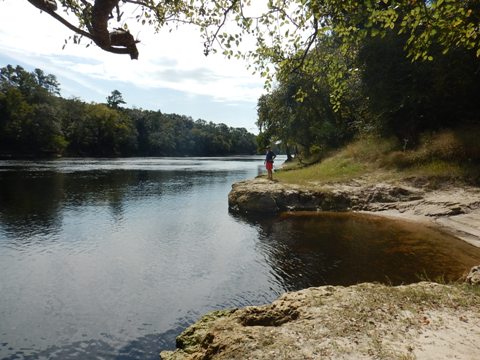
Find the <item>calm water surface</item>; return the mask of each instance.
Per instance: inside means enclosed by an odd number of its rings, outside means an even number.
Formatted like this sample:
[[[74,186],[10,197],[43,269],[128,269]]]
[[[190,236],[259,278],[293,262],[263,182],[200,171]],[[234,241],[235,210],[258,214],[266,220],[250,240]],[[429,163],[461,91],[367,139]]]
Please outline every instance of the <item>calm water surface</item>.
[[[37,162],[0,161],[0,359],[158,359],[159,350],[173,348],[175,336],[207,311],[269,302],[285,291],[327,284],[347,285],[367,281],[378,281],[396,284],[419,281],[419,275],[456,279],[469,267],[480,262],[480,250],[441,233],[415,225],[358,215],[324,213],[320,214],[285,215],[278,217],[243,217],[228,213],[227,195],[233,182],[254,177],[263,171],[263,157],[171,159],[173,158],[96,160],[75,159]]]

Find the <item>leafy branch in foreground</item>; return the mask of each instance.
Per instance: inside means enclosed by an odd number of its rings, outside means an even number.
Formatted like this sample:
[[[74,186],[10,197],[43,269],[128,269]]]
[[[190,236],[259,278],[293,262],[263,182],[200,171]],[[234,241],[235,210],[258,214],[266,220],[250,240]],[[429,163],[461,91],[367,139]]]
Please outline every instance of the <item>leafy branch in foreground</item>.
[[[383,36],[385,31],[394,29],[399,33],[407,33],[409,37],[406,46],[409,56],[415,59],[429,60],[432,43],[439,43],[445,52],[454,47],[462,47],[473,50],[480,56],[479,3],[473,0],[435,0],[431,1],[407,0],[358,1],[354,0],[267,0],[260,11],[258,1],[253,5],[251,0],[168,0],[164,1],[142,0],[29,0],[30,3],[53,17],[78,34],[90,39],[101,48],[110,52],[128,54],[133,58],[137,58],[135,42],[129,31],[128,19],[134,18],[140,25],[152,25],[157,32],[165,27],[188,23],[198,26],[205,41],[205,54],[220,47],[227,56],[235,55],[233,48],[239,45],[245,35],[252,35],[257,41],[257,48],[254,55],[258,59],[304,61],[307,53],[314,48],[317,38],[334,32],[343,39],[345,52],[353,44],[367,36]],[[78,23],[74,25],[66,16],[71,13]]]
[[[151,26],[157,32],[167,28],[171,31],[179,26],[188,24],[195,26],[204,42],[204,55],[220,52],[228,58],[234,57],[248,59],[250,69],[264,77],[266,88],[270,89],[277,74],[281,72],[299,73],[316,78],[319,68],[317,59],[321,58],[321,63],[329,62],[327,76],[333,89],[331,103],[338,112],[345,89],[345,80],[356,71],[356,66],[347,66],[356,55],[359,47],[365,39],[394,34],[404,41],[405,55],[413,61],[432,61],[436,54],[446,53],[458,48],[473,52],[480,60],[480,3],[476,0],[365,0],[265,0],[261,2],[248,0],[166,0],[162,1],[146,0],[29,0],[30,3],[48,14],[76,33],[72,40],[79,44],[83,38],[89,39],[103,50],[119,54],[129,54],[132,59],[138,59],[137,40],[130,33],[131,23],[136,22],[138,27]],[[339,42],[338,50],[345,59],[321,51],[322,45],[331,38]],[[254,42],[252,49],[241,45]],[[300,90],[298,98],[303,98]]]

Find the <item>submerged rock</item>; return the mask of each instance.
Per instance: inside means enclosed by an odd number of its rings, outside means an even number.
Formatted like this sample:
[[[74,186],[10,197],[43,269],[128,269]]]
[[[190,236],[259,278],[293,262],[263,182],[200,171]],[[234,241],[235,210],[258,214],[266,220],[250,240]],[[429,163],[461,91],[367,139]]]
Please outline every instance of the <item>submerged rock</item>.
[[[445,359],[449,358],[476,359],[479,353],[477,341],[480,335],[480,295],[467,287],[422,282],[408,286],[390,287],[378,284],[363,284],[349,287],[327,286],[302,290],[285,294],[271,304],[210,313],[182,333],[177,340],[177,350],[161,352],[161,360],[237,359],[270,359],[370,359],[377,358],[400,359],[410,358],[425,359]]]

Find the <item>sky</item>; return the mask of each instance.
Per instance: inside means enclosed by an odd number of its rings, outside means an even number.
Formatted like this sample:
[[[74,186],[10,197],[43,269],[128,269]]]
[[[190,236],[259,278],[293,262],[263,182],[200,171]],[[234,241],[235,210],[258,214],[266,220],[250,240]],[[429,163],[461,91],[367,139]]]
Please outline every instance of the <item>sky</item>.
[[[139,27],[134,30],[135,19],[127,19],[132,34],[142,42],[137,44],[140,54],[138,60],[131,60],[129,56],[108,53],[93,45],[86,47],[87,42],[77,46],[70,41],[62,51],[66,39],[74,33],[47,14],[41,12],[25,0],[0,0],[0,68],[9,65],[19,65],[29,72],[37,68],[55,76],[60,84],[62,98],[75,97],[87,102],[104,103],[113,90],[120,90],[128,108],[138,108],[190,116],[195,120],[201,119],[234,127],[243,127],[255,134],[259,132],[255,124],[257,100],[264,91],[262,79],[247,69],[247,64],[239,60],[227,59],[221,54],[212,54],[207,57],[203,55],[203,43],[198,32],[191,28],[183,27],[170,33],[166,30],[155,34],[154,30],[147,27]]]

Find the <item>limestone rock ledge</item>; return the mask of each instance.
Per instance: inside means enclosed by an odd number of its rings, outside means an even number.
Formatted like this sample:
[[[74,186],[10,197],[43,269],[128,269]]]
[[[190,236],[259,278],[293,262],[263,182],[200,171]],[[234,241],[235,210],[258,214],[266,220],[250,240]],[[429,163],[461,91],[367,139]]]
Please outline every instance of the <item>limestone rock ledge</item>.
[[[307,210],[320,211],[379,210],[378,205],[382,204],[383,209],[390,208],[389,204],[401,201],[402,202],[419,200],[423,198],[423,191],[415,188],[385,184],[366,185],[358,183],[327,185],[320,187],[305,187],[277,182],[272,182],[262,178],[243,181],[233,184],[228,197],[230,210],[247,213],[251,212],[274,213],[282,211],[303,211]]]
[[[262,177],[233,184],[228,199],[230,210],[245,213],[251,212],[272,213],[291,210],[336,211],[360,210],[367,211],[382,211],[395,209],[402,212],[409,210],[419,215],[432,216],[449,216],[466,213],[480,208],[480,189],[466,186],[459,188],[452,186],[435,190],[429,190],[423,187],[416,187],[406,184],[375,183],[375,184],[352,181],[348,183],[340,183],[306,187],[302,186],[268,181]]]
[[[160,355],[163,360],[237,359],[361,359],[478,359],[480,352],[480,294],[468,285],[443,285],[426,282],[406,286],[390,287],[378,284],[361,284],[349,287],[327,286],[302,290],[285,294],[271,304],[214,312],[207,315],[184,331],[177,339],[177,351],[163,351]]]

